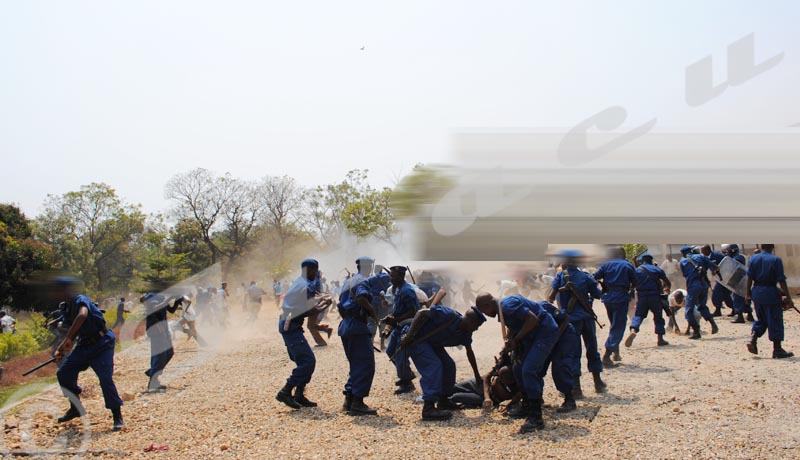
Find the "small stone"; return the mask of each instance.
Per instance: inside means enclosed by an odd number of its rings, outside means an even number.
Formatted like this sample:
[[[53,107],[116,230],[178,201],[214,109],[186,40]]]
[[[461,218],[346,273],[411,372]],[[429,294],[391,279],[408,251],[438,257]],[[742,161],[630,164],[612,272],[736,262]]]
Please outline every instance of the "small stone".
[[[220,446],[220,450],[223,451],[224,451],[228,450],[228,446],[224,444]]]
[[[679,413],[681,412],[681,408],[679,407],[674,407],[672,412]]]

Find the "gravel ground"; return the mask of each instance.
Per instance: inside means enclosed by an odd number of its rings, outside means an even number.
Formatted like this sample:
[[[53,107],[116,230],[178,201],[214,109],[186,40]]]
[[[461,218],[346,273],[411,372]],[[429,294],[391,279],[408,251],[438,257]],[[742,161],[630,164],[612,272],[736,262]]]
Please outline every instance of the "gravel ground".
[[[144,394],[149,345],[142,343],[117,356],[116,381],[126,403],[124,410],[127,426],[121,433],[112,433],[110,413],[104,409],[96,378],[90,371],[81,375],[89,417],[56,427],[53,420],[67,408],[57,389],[51,389],[6,412],[3,453],[42,453],[45,448],[71,452],[68,456],[52,454],[53,458],[261,458],[430,458],[594,458],[800,458],[800,435],[793,429],[800,418],[800,378],[797,359],[771,360],[771,344],[764,338],[759,357],[745,351],[750,325],[730,324],[722,318],[720,334],[712,336],[704,325],[704,338],[698,342],[668,333],[669,347],[657,348],[651,322],[647,319],[632,349],[622,349],[622,365],[603,374],[610,390],[604,395],[593,394],[590,374],[584,374],[582,383],[587,396],[574,414],[558,415],[553,410],[562,402],[548,376],[545,393],[545,431],[533,434],[516,434],[522,420],[509,420],[497,413],[484,417],[478,409],[457,413],[450,422],[420,422],[421,406],[414,403],[415,395],[393,396],[393,369],[385,355],[378,356],[375,382],[368,403],[379,410],[379,416],[354,418],[340,412],[347,365],[339,340],[334,334],[328,348],[316,349],[317,369],[306,394],[321,407],[292,412],[273,398],[292,368],[276,328],[276,310],[265,307],[258,322],[229,330],[212,351],[198,350],[194,342],[176,341],[176,356],[162,378],[171,388],[164,394]],[[474,343],[481,371],[487,370],[500,346],[499,326],[492,320],[477,331]],[[786,348],[799,353],[800,314],[786,312]],[[459,380],[471,374],[464,352],[453,348],[450,354],[457,360]],[[168,451],[144,452],[145,446],[168,446]],[[607,328],[599,333],[604,341]]]

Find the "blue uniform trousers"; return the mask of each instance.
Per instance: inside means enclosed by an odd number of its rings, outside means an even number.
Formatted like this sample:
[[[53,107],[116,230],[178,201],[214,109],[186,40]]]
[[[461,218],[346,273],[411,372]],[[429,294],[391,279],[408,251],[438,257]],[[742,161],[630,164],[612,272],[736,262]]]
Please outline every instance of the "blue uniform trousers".
[[[401,331],[399,327],[392,330],[387,344],[386,351],[387,355],[391,358],[394,354],[395,356],[393,363],[395,366],[398,380],[406,382],[411,382],[415,377],[414,373],[412,372],[409,360],[409,350],[402,350],[398,351],[401,338]]]
[[[443,347],[432,346],[428,341],[412,346],[410,350],[410,355],[421,376],[420,383],[423,393],[423,400],[427,402],[436,402],[442,397],[452,394],[455,383],[456,369],[455,363]]]
[[[610,321],[610,325],[609,334],[605,346],[606,350],[615,351],[619,351],[619,345],[623,339],[627,324],[628,302],[622,303],[605,303],[606,310]]]
[[[302,327],[297,329],[288,331],[279,330],[284,341],[289,357],[296,365],[287,381],[288,384],[294,387],[305,385],[309,383],[315,369],[316,361],[315,357],[306,339]]]
[[[571,394],[576,382],[580,375],[580,363],[581,351],[580,338],[571,324],[565,330],[554,347],[548,360],[545,364],[542,374],[542,379],[546,374],[548,365],[552,363],[552,379],[558,391],[564,394]]]
[[[533,339],[527,340],[522,346],[522,352],[519,360],[521,363],[514,366],[514,372],[517,383],[525,392],[529,399],[534,400],[542,399],[544,381],[543,378],[550,355],[559,338],[558,330],[543,330],[537,332]]]
[[[699,328],[699,324],[695,318],[693,308],[696,308],[703,318],[709,321],[713,319],[712,315],[707,306],[708,288],[705,286],[696,286],[687,289],[687,294],[685,310],[685,318],[692,328]]]
[[[630,327],[638,333],[641,323],[647,316],[649,312],[653,313],[656,334],[661,335],[665,334],[665,321],[662,314],[663,310],[660,297],[656,294],[653,295],[639,296],[637,300],[634,318],[632,319]]]
[[[723,304],[730,308],[734,308],[734,304],[732,298],[731,293],[728,289],[718,282],[715,282],[711,297],[712,305],[716,308],[721,308]]]
[[[582,337],[587,359],[587,367],[590,372],[603,372],[603,367],[597,344],[596,325],[592,318],[574,319],[570,318],[570,323],[575,329],[577,336]]]
[[[91,367],[98,377],[105,403],[105,407],[109,409],[115,409],[122,406],[123,402],[119,396],[113,380],[115,335],[109,330],[106,335],[93,345],[78,345],[65,359],[58,368],[57,379],[64,395],[69,398],[72,394],[79,396],[82,390],[78,383],[78,377],[79,373]]]
[[[150,340],[151,350],[150,369],[145,372],[147,376],[159,377],[167,365],[174,355],[171,337],[166,327],[161,328],[159,324],[148,329],[147,332]]]
[[[757,319],[752,326],[752,331],[757,337],[761,337],[764,333],[768,331],[768,336],[770,341],[784,341],[784,332],[783,311],[780,303],[774,304],[758,302],[754,301]]]
[[[734,313],[739,314],[752,313],[752,309],[750,303],[745,302],[745,298],[740,296],[736,294],[732,294]]]
[[[369,395],[375,372],[375,361],[372,336],[367,334],[359,335],[347,335],[341,337],[344,351],[349,363],[349,372],[348,379],[345,385],[345,392],[357,397],[363,398]]]

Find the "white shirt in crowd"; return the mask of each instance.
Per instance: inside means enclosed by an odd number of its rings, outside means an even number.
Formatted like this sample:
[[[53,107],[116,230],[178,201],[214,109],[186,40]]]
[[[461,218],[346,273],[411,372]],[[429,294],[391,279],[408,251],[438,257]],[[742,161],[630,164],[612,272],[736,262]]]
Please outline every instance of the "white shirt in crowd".
[[[673,258],[672,261],[666,259],[661,263],[660,268],[662,268],[668,277],[679,274],[679,262]]]
[[[11,333],[13,332],[16,321],[14,318],[7,314],[2,318],[0,318],[0,327],[2,327],[2,333]]]

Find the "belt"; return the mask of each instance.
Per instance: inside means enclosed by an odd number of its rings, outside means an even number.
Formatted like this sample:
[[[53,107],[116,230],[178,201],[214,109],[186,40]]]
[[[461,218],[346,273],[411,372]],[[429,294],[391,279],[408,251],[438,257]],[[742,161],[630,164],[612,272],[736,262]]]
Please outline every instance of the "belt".
[[[608,292],[609,291],[629,291],[629,288],[625,287],[615,286],[611,286],[607,287]]]
[[[769,283],[754,282],[754,286],[767,287],[776,287],[777,282]]]
[[[77,343],[79,345],[90,346],[96,344],[101,339],[106,336],[106,331],[101,331],[95,336],[79,336]]]

